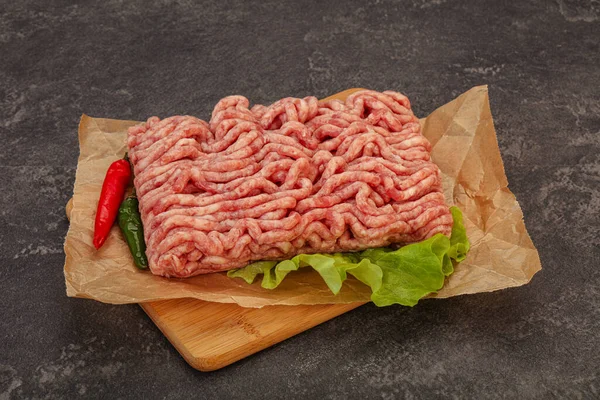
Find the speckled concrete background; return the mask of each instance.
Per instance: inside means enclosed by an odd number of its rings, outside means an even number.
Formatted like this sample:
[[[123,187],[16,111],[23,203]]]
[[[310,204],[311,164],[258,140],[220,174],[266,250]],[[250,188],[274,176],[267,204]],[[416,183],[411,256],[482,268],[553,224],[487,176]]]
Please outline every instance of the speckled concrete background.
[[[523,2],[421,0],[405,1],[352,1],[340,7],[317,1],[284,3],[227,1],[197,3],[183,0],[122,2],[4,1],[0,3],[0,274],[0,399],[33,398],[187,398],[437,398],[598,398],[600,394],[600,8],[598,1],[539,1]],[[198,373],[184,362],[138,306],[111,306],[64,296],[62,243],[68,226],[63,209],[72,189],[78,153],[76,131],[80,115],[133,119],[184,113],[206,117],[221,96],[239,92],[255,102],[270,102],[282,96],[328,95],[353,86],[403,90],[412,100],[416,114],[423,116],[471,87],[489,83],[491,103],[510,186],[521,203],[531,235],[539,250],[544,268],[528,286],[495,293],[423,302],[414,308],[391,307],[380,309],[367,305],[216,373]]]

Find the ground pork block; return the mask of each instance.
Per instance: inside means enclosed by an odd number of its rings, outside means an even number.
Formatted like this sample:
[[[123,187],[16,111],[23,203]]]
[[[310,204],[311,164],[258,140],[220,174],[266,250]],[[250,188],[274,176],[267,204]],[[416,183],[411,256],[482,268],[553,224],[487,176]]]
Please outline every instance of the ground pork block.
[[[129,155],[134,167],[136,192],[139,198],[150,267],[154,274],[170,277],[184,277],[241,267],[255,260],[285,259],[301,253],[323,253],[355,251],[398,243],[409,243],[423,240],[437,233],[451,234],[452,218],[444,199],[439,169],[430,159],[430,144],[421,133],[419,120],[413,115],[408,98],[397,92],[364,90],[350,95],[344,102],[336,100],[320,102],[314,97],[281,99],[269,106],[256,105],[249,109],[249,101],[243,96],[227,96],[216,105],[209,123],[191,116],[174,116],[166,119],[150,118],[144,124],[130,128],[128,135]]]

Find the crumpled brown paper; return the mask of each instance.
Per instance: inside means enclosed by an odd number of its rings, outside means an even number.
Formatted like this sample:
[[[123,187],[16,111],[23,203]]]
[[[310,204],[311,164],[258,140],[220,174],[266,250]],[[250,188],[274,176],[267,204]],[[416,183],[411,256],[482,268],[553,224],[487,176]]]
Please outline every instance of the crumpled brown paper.
[[[240,279],[229,279],[223,272],[183,279],[162,278],[136,269],[126,244],[116,225],[101,250],[96,251],[92,244],[95,210],[105,173],[111,162],[122,157],[126,150],[126,129],[138,122],[93,118],[83,115],[79,127],[80,155],[78,162],[69,229],[64,246],[66,257],[64,271],[68,296],[87,298],[115,304],[144,302],[189,297],[207,301],[233,303],[246,307],[261,307],[267,305],[285,305],[366,302],[370,300],[370,289],[353,278],[349,278],[338,295],[333,295],[317,273],[308,268],[289,275],[276,290],[261,289],[259,280],[250,286]],[[526,284],[541,267],[538,253],[525,228],[522,212],[514,195],[510,192],[499,150],[489,104],[487,86],[479,86],[468,91],[422,120],[424,134],[433,144],[432,157],[442,171],[447,203],[457,205],[463,212],[471,249],[467,259],[457,266],[443,288],[434,297],[446,297],[481,292],[487,292]],[[353,90],[330,97],[343,99]]]

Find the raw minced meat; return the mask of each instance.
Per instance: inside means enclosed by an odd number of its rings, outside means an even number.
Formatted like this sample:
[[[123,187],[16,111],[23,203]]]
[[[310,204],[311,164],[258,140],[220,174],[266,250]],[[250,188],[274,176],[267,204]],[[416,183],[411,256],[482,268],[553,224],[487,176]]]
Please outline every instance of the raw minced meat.
[[[192,116],[175,116],[161,120],[154,116],[142,125],[130,128],[128,138],[129,156],[134,166],[136,191],[139,198],[150,267],[154,274],[172,277],[184,277],[241,267],[252,261],[271,259],[285,259],[301,253],[323,253],[355,251],[398,243],[417,242],[439,233],[450,235],[453,220],[443,196],[439,169],[430,159],[430,143],[421,133],[419,121],[413,114],[408,97],[393,91],[380,92],[365,90],[351,94],[344,102],[336,100],[320,102],[314,97],[281,99],[269,106],[256,105],[249,109],[249,100],[241,96],[226,97],[217,104],[208,123]]]

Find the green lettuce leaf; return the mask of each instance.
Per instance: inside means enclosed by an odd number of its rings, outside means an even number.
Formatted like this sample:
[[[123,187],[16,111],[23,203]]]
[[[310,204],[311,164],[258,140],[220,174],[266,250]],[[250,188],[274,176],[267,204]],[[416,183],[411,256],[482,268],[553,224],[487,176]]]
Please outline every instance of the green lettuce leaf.
[[[456,207],[451,207],[453,222],[451,238],[439,234],[418,243],[409,244],[398,249],[384,248],[369,249],[358,253],[306,254],[298,255],[289,260],[279,261],[261,261],[252,263],[243,268],[229,271],[227,275],[232,278],[241,278],[251,285],[258,275],[263,275],[261,286],[267,289],[275,289],[289,273],[308,266],[318,272],[333,294],[338,294],[349,274],[371,288],[372,292],[371,300],[378,306],[384,306],[395,304],[414,306],[421,298],[442,288],[445,280],[454,270],[453,262],[459,262],[465,259],[470,247],[466,234],[461,211]]]

